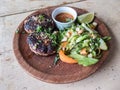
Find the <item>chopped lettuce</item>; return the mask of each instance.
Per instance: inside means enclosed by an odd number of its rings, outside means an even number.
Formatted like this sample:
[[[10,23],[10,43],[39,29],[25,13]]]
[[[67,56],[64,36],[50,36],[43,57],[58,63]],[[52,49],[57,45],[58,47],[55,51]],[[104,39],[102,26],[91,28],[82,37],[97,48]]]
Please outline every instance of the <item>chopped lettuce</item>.
[[[79,54],[76,53],[78,52],[72,52],[68,55],[72,58],[73,58],[78,61],[78,64],[85,66],[89,66],[94,64],[98,62],[98,59],[93,58],[84,56]]]

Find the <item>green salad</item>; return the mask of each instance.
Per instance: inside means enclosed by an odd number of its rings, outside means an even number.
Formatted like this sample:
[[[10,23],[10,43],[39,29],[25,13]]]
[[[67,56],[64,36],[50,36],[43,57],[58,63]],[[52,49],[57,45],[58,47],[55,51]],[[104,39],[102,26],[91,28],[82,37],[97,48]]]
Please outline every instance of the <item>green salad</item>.
[[[98,24],[95,22],[93,22],[93,18],[94,19],[92,16],[92,20],[90,19],[92,21],[86,20],[87,21],[86,23],[85,20],[86,17],[84,17],[84,20],[82,20],[80,16],[77,17],[79,17],[78,20],[79,22],[73,24],[70,28],[66,28],[66,29],[62,31],[61,30],[59,35],[61,43],[67,42],[66,46],[64,47],[60,46],[58,51],[60,50],[64,51],[65,55],[66,55],[72,58],[78,62],[78,64],[85,66],[89,66],[94,64],[98,62],[100,57],[102,56],[102,53],[101,52],[105,50],[108,50],[108,45],[107,47],[106,41],[110,40],[112,38],[109,36],[102,37],[97,31],[98,30],[95,30]],[[87,13],[87,19],[89,17],[89,13]],[[82,21],[83,21],[84,21],[83,23]],[[82,16],[83,18],[83,15]]]

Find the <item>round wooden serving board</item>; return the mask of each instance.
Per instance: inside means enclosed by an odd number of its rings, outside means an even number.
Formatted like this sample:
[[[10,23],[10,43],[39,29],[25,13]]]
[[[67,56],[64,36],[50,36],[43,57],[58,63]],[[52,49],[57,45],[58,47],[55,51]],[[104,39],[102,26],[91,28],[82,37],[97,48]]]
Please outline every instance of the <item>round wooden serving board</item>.
[[[97,64],[87,67],[83,67],[82,65],[74,64],[69,64],[65,63],[60,60],[58,61],[57,65],[54,65],[53,63],[55,55],[55,54],[51,56],[45,57],[37,55],[32,52],[31,51],[26,41],[26,39],[28,35],[27,33],[24,33],[24,21],[22,21],[17,30],[19,30],[19,33],[15,33],[13,44],[14,46],[13,45],[15,55],[18,61],[23,68],[33,76],[43,81],[53,83],[68,83],[76,81],[83,79],[87,77],[96,71],[102,64],[106,59],[107,58],[111,48],[111,41],[107,42],[108,46],[109,46],[109,50],[102,53],[103,55]],[[97,29],[99,33],[103,36],[108,35],[106,36],[110,36],[110,34],[107,28],[104,24],[104,23],[99,20],[99,19],[95,17],[94,22],[95,20],[98,24],[98,25]],[[33,13],[26,18],[26,19],[30,16],[32,15],[45,13],[46,14],[50,16],[51,16],[52,11],[56,8],[56,6],[54,7],[50,7],[42,9],[39,10]],[[87,12],[86,10],[81,9],[73,7],[77,12],[79,16],[80,15]]]

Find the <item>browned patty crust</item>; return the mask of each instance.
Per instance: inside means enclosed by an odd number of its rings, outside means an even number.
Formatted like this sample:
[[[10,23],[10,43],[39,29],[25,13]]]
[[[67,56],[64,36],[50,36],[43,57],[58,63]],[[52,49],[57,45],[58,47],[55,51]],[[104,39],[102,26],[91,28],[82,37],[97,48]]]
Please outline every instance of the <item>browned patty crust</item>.
[[[47,56],[55,53],[56,51],[57,46],[55,45],[54,44],[53,40],[51,39],[50,38],[45,32],[42,32],[38,33],[34,33],[30,34],[27,38],[27,43],[28,43],[31,50],[32,51],[36,54],[44,56]],[[53,34],[58,34],[53,32],[57,32],[56,31],[52,32],[55,33]]]
[[[40,26],[45,28],[45,29],[49,28],[53,29],[54,27],[54,23],[52,19],[50,18],[52,17],[50,17],[45,14],[38,14],[40,15],[36,15],[28,17],[24,22],[24,28],[26,32],[31,33],[35,32],[37,27]]]

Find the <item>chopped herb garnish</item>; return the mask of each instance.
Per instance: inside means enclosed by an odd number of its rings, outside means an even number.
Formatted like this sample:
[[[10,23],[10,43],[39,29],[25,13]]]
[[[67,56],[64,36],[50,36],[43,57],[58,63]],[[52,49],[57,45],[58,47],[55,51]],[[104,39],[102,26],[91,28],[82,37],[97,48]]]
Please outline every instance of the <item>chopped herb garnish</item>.
[[[48,32],[51,32],[52,28],[50,26],[48,29]]]
[[[22,30],[22,34],[25,34],[27,32],[23,31]]]
[[[102,40],[107,41],[111,39],[111,37],[110,36],[106,36],[102,38],[104,39]]]
[[[47,31],[48,30],[44,29],[44,32],[47,33]]]
[[[41,21],[43,21],[45,19],[43,15],[39,15],[40,22]]]
[[[19,33],[19,29],[17,29],[16,31],[17,35]]]
[[[56,40],[57,36],[56,38],[56,34],[53,34],[49,37],[53,40]]]
[[[49,19],[47,19],[47,22],[51,22],[51,20]]]
[[[56,46],[58,44],[55,40],[53,41],[52,42],[52,46]]]
[[[52,34],[51,33],[50,38],[52,41],[52,46],[54,46],[58,45],[57,40],[57,35],[56,34]]]
[[[43,41],[39,40],[37,41],[40,43]]]
[[[38,26],[36,30],[37,34],[38,33],[42,31],[42,27],[40,26]]]
[[[66,18],[66,22],[69,22],[73,20],[70,18]]]
[[[54,65],[56,65],[59,59],[59,55],[57,54],[54,60]]]

